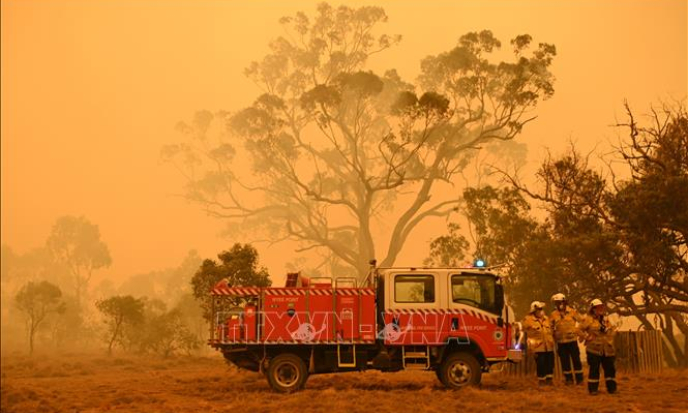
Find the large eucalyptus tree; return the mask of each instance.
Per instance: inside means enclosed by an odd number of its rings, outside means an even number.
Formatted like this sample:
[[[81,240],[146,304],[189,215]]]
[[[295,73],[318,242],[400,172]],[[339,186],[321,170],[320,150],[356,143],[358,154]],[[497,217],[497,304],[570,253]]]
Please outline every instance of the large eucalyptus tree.
[[[511,40],[512,58],[502,61],[494,58],[502,44],[489,30],[464,34],[453,49],[427,57],[420,62],[421,72],[415,84],[407,83],[392,69],[380,75],[367,69],[369,62],[400,41],[400,36],[379,34],[379,26],[388,19],[382,7],[336,8],[322,2],[312,18],[303,13],[281,19],[286,34],[270,43],[270,54],[248,66],[245,73],[262,90],[250,106],[233,113],[198,112],[190,123],[180,123],[178,128],[187,138],[182,144],[165,146],[163,156],[174,163],[187,179],[186,196],[204,207],[210,213],[244,229],[262,228],[272,241],[289,239],[299,241],[303,249],[317,249],[331,255],[361,275],[366,272],[368,260],[376,256],[384,266],[393,264],[411,233],[426,218],[446,215],[457,203],[441,187],[453,181],[484,143],[513,140],[534,117],[533,111],[540,101],[553,95],[553,77],[549,69],[556,52],[553,45],[542,43],[533,46],[530,35],[522,35]]]

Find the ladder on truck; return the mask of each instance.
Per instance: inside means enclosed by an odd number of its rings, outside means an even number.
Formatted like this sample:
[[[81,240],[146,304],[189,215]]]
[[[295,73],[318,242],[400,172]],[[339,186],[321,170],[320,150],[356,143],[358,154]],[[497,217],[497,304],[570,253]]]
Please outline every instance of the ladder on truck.
[[[430,351],[429,346],[402,346],[402,360],[404,369],[409,369],[424,370],[430,368]]]

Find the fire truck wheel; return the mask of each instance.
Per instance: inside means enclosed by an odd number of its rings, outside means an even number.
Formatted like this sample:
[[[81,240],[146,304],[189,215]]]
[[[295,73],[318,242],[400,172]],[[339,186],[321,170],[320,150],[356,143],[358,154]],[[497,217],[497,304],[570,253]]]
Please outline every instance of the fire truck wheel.
[[[476,385],[480,383],[481,377],[481,371],[479,363],[475,356],[469,353],[463,352],[459,352],[448,356],[441,365],[437,373],[439,379],[446,387],[454,389],[472,385]]]
[[[269,366],[266,374],[268,382],[272,389],[281,393],[290,393],[303,388],[307,379],[308,373],[307,367],[304,361],[299,357],[293,354],[285,353],[277,356],[270,360]]]

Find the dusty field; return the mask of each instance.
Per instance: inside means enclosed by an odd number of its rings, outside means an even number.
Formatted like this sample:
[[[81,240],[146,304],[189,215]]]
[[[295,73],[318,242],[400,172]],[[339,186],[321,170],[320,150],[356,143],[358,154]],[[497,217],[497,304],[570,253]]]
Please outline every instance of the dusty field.
[[[619,395],[588,396],[583,387],[571,389],[561,385],[538,391],[532,379],[522,381],[486,374],[481,388],[447,392],[438,383],[433,373],[411,372],[388,374],[373,372],[314,376],[310,377],[305,391],[292,395],[272,394],[261,374],[239,372],[225,365],[221,357],[164,359],[66,355],[51,358],[2,357],[1,413],[28,412],[199,412],[396,412],[517,412],[522,411],[561,412],[688,412],[688,371],[667,371],[661,375],[634,377],[619,375]]]

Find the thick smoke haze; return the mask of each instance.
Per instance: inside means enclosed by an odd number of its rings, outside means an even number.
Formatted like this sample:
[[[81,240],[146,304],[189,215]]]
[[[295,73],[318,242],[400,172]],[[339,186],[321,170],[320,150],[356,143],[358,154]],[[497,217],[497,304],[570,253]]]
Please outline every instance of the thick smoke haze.
[[[469,410],[475,413],[509,410],[578,411],[685,411],[688,353],[688,0],[361,0],[330,2],[319,0],[0,0],[0,341],[2,413],[85,411],[344,411]],[[394,397],[402,392],[433,397]]]
[[[199,207],[182,199],[183,181],[176,170],[160,161],[160,147],[181,140],[173,128],[178,121],[190,119],[198,109],[235,111],[250,104],[261,91],[242,74],[249,62],[263,58],[272,39],[283,34],[278,19],[301,10],[311,14],[317,2],[117,1],[20,1],[2,1],[2,241],[19,254],[44,244],[56,219],[64,215],[84,216],[99,226],[102,239],[109,247],[113,265],[98,271],[93,280],[109,279],[118,285],[132,275],[178,266],[193,248],[203,257],[211,257],[235,243],[251,240],[221,238],[222,223],[205,215]],[[620,133],[609,126],[624,115],[623,101],[642,112],[653,102],[685,98],[687,89],[687,3],[683,1],[576,1],[554,2],[500,1],[356,2],[350,6],[381,5],[389,17],[383,31],[404,36],[400,44],[371,59],[369,68],[380,73],[394,67],[405,80],[415,80],[422,57],[451,49],[463,33],[488,29],[504,40],[526,32],[538,41],[556,44],[558,55],[550,71],[557,77],[554,97],[539,104],[537,117],[516,140],[528,144],[528,161],[524,176],[531,176],[547,147],[558,153],[573,139],[582,150],[605,147]],[[441,222],[420,227],[401,255],[400,264],[417,264],[427,255],[427,242],[446,228]],[[257,243],[262,262],[279,278],[296,255],[291,245],[273,247]]]

